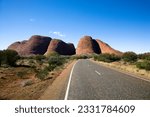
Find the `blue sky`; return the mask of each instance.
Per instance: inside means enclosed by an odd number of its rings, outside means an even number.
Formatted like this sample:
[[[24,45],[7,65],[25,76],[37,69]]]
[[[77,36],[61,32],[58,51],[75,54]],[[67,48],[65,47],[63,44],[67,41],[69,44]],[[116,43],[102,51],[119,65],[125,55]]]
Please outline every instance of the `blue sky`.
[[[16,41],[21,41],[27,39],[31,36],[36,34],[41,35],[49,36],[53,38],[58,38],[63,40],[66,42],[73,42],[76,47],[80,38],[85,35],[89,35],[96,39],[100,39],[110,45],[114,48],[124,52],[127,51],[133,51],[137,53],[150,52],[150,0],[0,0],[0,49],[5,49],[12,43]]]

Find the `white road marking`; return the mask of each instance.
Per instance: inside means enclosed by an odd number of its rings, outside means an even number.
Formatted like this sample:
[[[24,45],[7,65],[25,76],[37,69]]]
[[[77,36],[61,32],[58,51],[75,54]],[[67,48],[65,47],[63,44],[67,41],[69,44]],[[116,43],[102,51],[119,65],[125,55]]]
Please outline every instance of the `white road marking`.
[[[72,75],[74,68],[77,63],[78,61],[79,63],[79,59],[73,66],[70,74],[68,83],[65,96],[64,100],[67,100],[68,98],[69,90],[72,77]]]
[[[123,71],[123,70],[111,67],[101,64],[99,64],[99,65],[112,70],[125,74],[129,76],[131,76],[135,78],[149,82],[150,82],[150,80],[145,78],[141,76],[139,76],[133,73],[127,71]]]
[[[99,75],[101,75],[101,73],[99,73],[99,72],[95,70],[95,72]]]

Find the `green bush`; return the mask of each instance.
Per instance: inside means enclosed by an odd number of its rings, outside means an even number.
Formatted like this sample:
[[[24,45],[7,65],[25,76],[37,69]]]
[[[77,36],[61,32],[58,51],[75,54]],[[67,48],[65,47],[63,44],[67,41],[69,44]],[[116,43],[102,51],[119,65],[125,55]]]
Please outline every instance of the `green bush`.
[[[104,54],[96,55],[94,56],[94,60],[100,61],[109,62],[119,61],[121,58],[121,57],[114,54],[110,54],[106,53]]]
[[[125,52],[122,57],[122,59],[126,62],[136,62],[137,60],[137,54],[133,52]]]
[[[41,61],[46,58],[44,55],[36,55],[35,58],[36,60]]]
[[[36,72],[36,77],[42,80],[44,80],[47,76],[49,72],[54,70],[55,68],[64,64],[68,58],[68,57],[58,55],[54,55],[48,58],[48,66],[41,70],[37,70],[37,68],[35,72]]]
[[[150,53],[142,53],[144,54],[139,54],[138,57],[139,59],[150,60]]]
[[[4,64],[12,66],[15,66],[16,65],[16,61],[20,58],[17,52],[13,50],[2,50],[4,51],[0,51],[0,65]]]
[[[54,70],[57,66],[61,66],[62,65],[66,62],[66,58],[61,56],[53,56],[49,58],[48,62],[49,66],[46,68],[50,71]]]
[[[150,70],[150,61],[144,61],[142,62],[137,62],[136,64],[137,68],[141,69]]]
[[[48,75],[49,72],[46,68],[38,71],[36,71],[36,75],[34,76],[41,80],[44,80]]]
[[[82,59],[86,59],[91,57],[88,55],[75,55],[70,57],[72,58],[70,59],[74,60],[75,58],[75,60]]]
[[[51,52],[47,54],[46,57],[48,58],[54,56],[60,56],[60,54],[56,52]]]

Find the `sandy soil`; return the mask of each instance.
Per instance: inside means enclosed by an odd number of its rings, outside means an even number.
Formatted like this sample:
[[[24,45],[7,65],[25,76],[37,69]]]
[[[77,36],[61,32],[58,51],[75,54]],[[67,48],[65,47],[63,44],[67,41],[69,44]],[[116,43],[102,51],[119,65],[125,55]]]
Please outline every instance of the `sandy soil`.
[[[71,70],[72,67],[75,62],[75,61],[72,62],[70,62],[72,63],[68,65],[61,73],[52,84],[52,86],[51,84],[39,99],[42,100],[63,100],[65,96],[65,93],[68,82],[68,80]]]
[[[61,89],[63,84],[64,83],[65,83],[65,79],[67,79],[66,74],[64,74],[69,72],[61,72],[65,69],[67,71],[67,66],[71,64],[73,62],[69,61],[71,62],[67,63],[62,67],[57,69],[52,72],[49,73],[49,79],[43,80],[42,81],[36,78],[35,79],[35,74],[33,70],[33,68],[21,67],[12,67],[4,68],[0,67],[0,99],[3,100],[30,100],[34,99],[35,100],[40,98],[42,94],[46,92],[44,91],[51,86],[51,85],[56,87],[57,90],[55,91],[54,91],[55,89],[52,91],[54,94],[51,93],[53,98],[49,98],[51,99],[55,99],[55,96],[56,91],[60,91],[59,90],[59,85]],[[19,74],[20,72],[24,74],[25,75],[21,75]],[[56,79],[56,81],[53,85],[53,83]],[[43,99],[47,98],[45,97],[41,98]],[[64,78],[64,80],[60,79],[63,78]],[[61,77],[61,78],[58,77],[62,76]],[[60,93],[62,93],[61,92],[57,92]],[[63,80],[64,82],[62,82]],[[47,96],[49,96],[48,94]],[[56,99],[58,99],[57,97]],[[58,86],[58,89],[57,87]]]

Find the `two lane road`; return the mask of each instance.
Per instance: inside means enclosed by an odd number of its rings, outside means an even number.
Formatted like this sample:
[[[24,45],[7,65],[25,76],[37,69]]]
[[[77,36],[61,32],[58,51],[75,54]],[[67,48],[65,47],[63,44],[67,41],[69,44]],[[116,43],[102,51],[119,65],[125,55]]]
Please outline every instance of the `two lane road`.
[[[96,64],[89,60],[78,60],[76,64],[74,66],[70,75],[70,77],[66,93],[65,99],[70,100],[134,100],[139,99],[137,100],[144,99],[150,99],[150,82],[142,80],[126,74],[119,72],[103,66]]]

